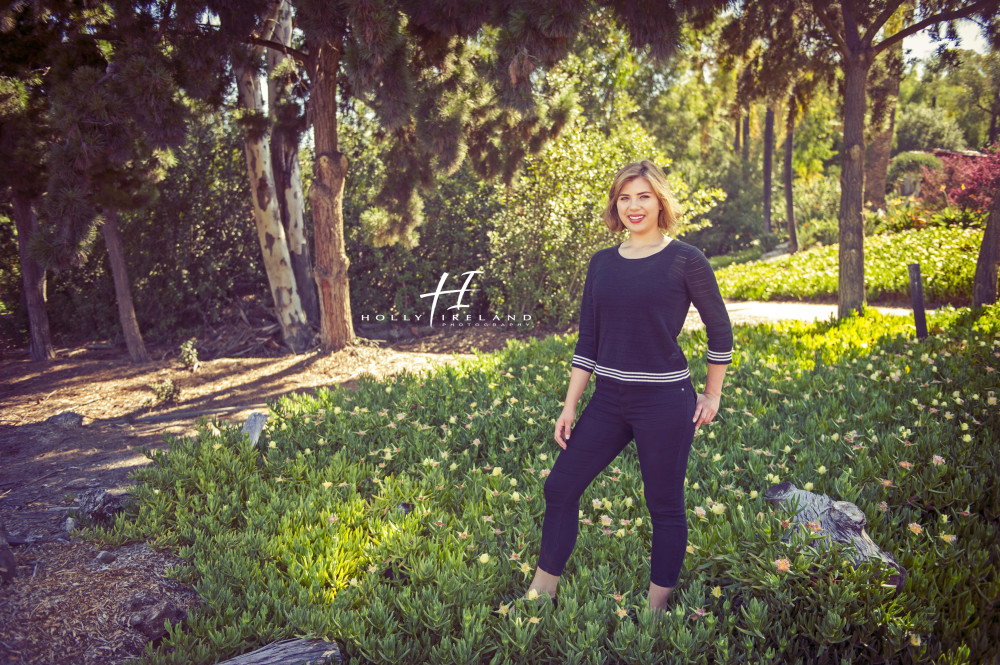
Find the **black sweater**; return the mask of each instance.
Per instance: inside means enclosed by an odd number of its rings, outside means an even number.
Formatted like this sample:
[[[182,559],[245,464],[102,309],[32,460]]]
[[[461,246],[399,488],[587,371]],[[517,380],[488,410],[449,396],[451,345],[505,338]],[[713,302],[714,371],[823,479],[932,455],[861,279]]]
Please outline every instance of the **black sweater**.
[[[706,326],[708,342],[707,362],[713,364],[731,363],[733,342],[732,327],[712,269],[703,253],[691,245],[672,239],[667,247],[647,257],[629,260],[620,254],[618,245],[598,251],[590,259],[581,306],[579,338],[571,365],[621,383],[659,384],[690,380],[690,375],[686,359],[677,342],[691,304],[695,305]]]

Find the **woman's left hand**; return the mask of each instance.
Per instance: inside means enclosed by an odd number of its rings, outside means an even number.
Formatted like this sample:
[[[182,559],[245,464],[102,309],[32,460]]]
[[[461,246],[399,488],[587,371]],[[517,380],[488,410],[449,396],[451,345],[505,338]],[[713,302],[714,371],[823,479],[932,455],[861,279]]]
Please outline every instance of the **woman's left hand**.
[[[698,393],[693,420],[696,431],[701,425],[711,423],[719,409],[720,405],[721,396],[702,393]]]

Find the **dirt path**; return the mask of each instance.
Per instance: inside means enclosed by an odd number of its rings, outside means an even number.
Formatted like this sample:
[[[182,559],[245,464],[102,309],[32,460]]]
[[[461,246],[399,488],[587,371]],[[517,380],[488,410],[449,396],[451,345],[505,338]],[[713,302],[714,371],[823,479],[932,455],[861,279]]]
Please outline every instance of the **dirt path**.
[[[367,342],[329,354],[319,352],[266,358],[220,358],[203,362],[194,373],[180,366],[173,349],[159,349],[159,360],[141,368],[126,361],[119,350],[62,349],[57,360],[44,365],[17,358],[0,360],[0,514],[13,538],[18,565],[15,581],[0,588],[0,663],[60,663],[117,664],[141,652],[148,638],[127,625],[136,598],[166,599],[185,611],[198,603],[194,593],[162,575],[177,559],[140,543],[114,549],[115,560],[104,564],[96,559],[99,549],[66,531],[67,514],[78,507],[79,495],[89,490],[125,490],[131,472],[149,461],[139,449],[165,448],[164,435],[193,435],[199,416],[240,423],[252,412],[266,410],[266,403],[292,392],[311,391],[320,386],[351,386],[362,373],[382,377],[405,371],[419,371],[473,356],[473,348],[484,352],[503,348],[508,340],[569,331],[471,331],[443,332],[406,342],[376,345]],[[836,314],[835,305],[735,302],[728,305],[734,325],[790,319],[825,320]],[[169,379],[179,391],[177,402],[156,405],[153,386]],[[702,325],[693,310],[685,326]]]

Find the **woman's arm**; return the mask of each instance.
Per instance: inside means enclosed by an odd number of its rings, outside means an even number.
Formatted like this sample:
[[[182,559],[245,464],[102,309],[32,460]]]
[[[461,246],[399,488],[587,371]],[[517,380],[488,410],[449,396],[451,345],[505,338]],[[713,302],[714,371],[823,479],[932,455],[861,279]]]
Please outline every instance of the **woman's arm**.
[[[592,373],[577,367],[572,367],[569,385],[563,409],[556,422],[555,431],[555,440],[564,450],[571,433],[573,423],[576,417],[576,410],[578,403],[582,396],[590,377]]]
[[[714,418],[720,407],[721,396],[727,365],[721,364],[708,364],[706,384],[704,392],[697,395],[697,402],[693,419],[696,431],[701,425],[710,423]]]

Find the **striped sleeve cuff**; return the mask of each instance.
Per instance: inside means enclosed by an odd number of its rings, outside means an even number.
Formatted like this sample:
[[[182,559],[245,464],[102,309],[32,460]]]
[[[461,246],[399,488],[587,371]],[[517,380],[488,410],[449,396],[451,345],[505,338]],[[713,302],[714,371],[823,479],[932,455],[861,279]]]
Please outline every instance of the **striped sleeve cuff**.
[[[720,352],[708,350],[707,355],[707,362],[711,364],[730,364],[732,361],[732,351]]]
[[[585,370],[589,372],[593,372],[596,365],[596,361],[579,355],[574,355],[572,361],[571,365]]]

